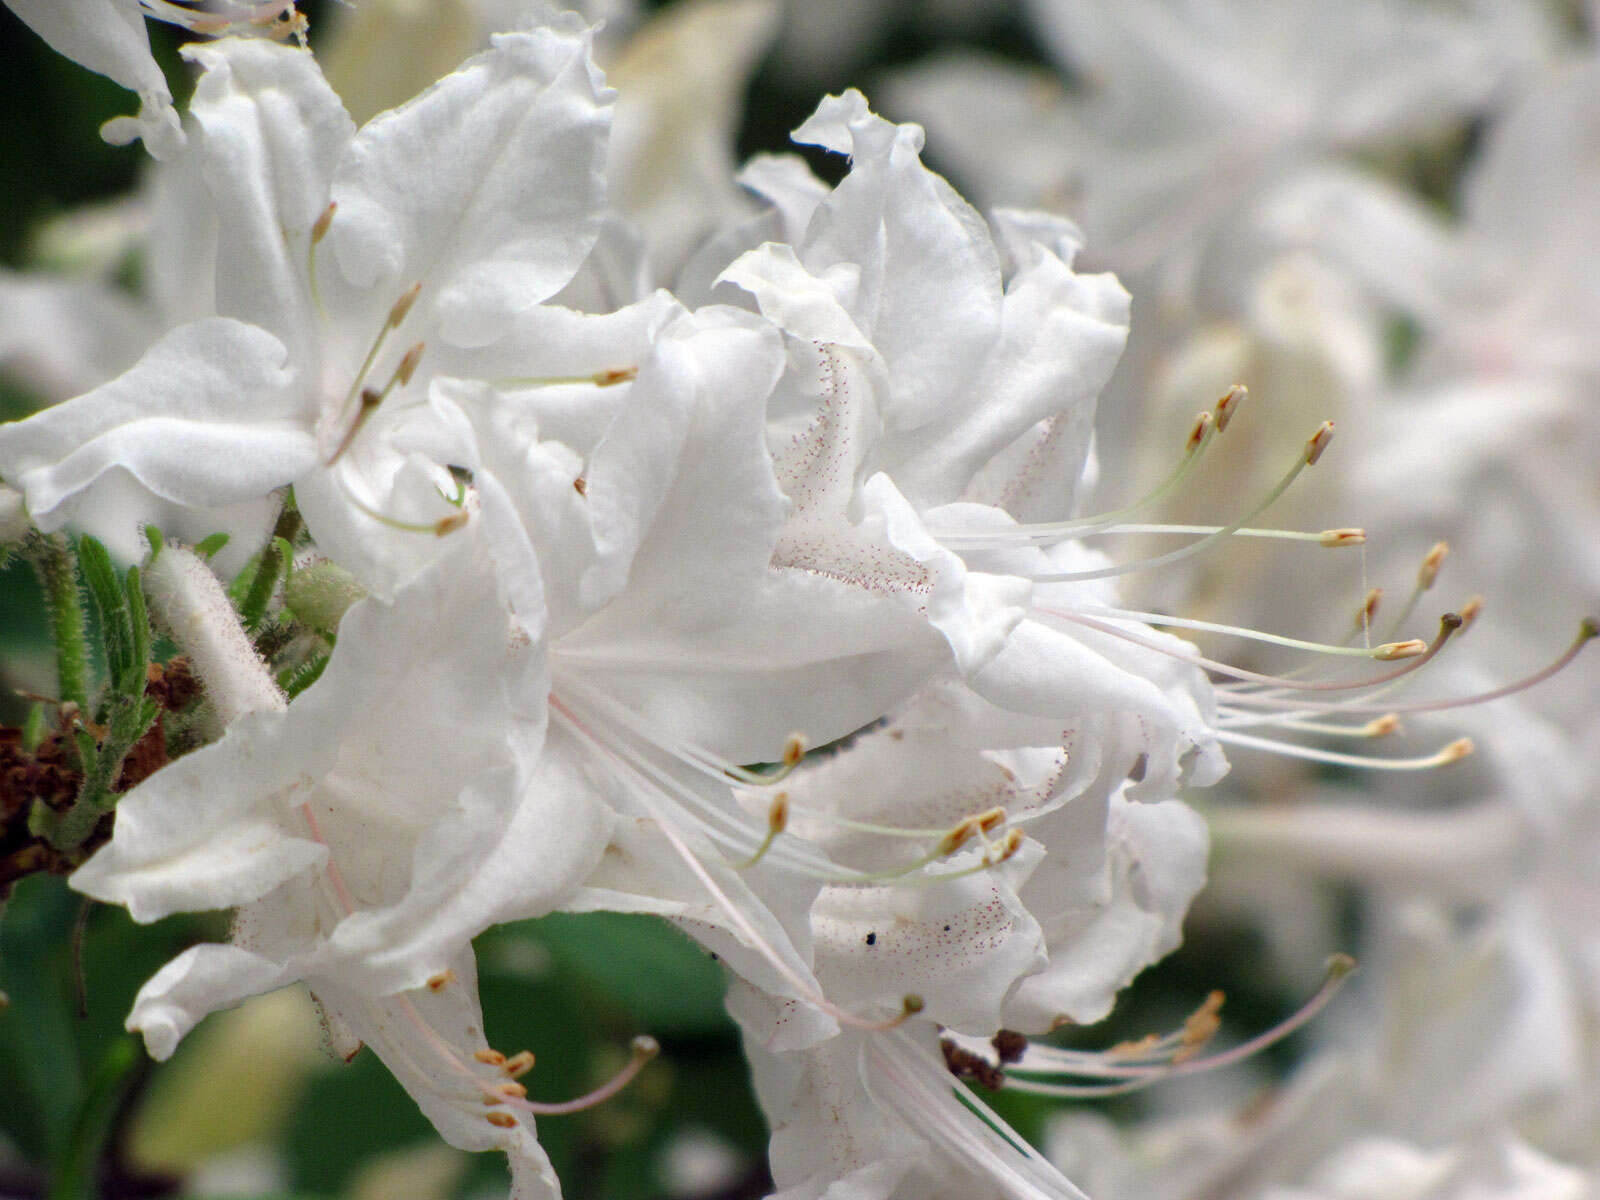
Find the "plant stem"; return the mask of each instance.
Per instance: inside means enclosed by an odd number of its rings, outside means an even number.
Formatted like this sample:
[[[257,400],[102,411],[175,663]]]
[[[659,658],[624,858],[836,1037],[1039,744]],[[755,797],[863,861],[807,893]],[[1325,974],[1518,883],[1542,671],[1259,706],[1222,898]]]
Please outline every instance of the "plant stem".
[[[85,617],[75,558],[65,538],[60,535],[40,535],[28,538],[24,550],[34,566],[44,589],[52,636],[56,651],[59,697],[62,702],[76,704],[80,712],[88,716],[89,663]]]

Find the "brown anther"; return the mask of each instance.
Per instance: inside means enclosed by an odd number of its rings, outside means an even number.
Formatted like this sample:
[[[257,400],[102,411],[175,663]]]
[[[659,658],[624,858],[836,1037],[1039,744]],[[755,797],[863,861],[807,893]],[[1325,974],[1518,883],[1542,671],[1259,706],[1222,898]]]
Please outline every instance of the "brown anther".
[[[470,514],[463,510],[449,515],[439,520],[435,525],[433,531],[436,536],[442,537],[466,525],[470,519]]]
[[[778,792],[769,809],[769,829],[773,834],[781,833],[786,829],[790,810],[790,799],[787,792]]]
[[[1473,595],[1458,609],[1462,620],[1461,628],[1463,631],[1473,623],[1481,613],[1484,603],[1484,598],[1480,595]]]
[[[482,1104],[487,1107],[492,1107],[504,1104],[504,1098],[495,1094],[484,1094],[481,1099]]]
[[[367,387],[362,389],[359,399],[360,407],[360,414],[358,418],[358,422],[364,419],[366,415],[379,406],[384,398],[383,394],[375,388]]]
[[[1197,450],[1215,424],[1213,414],[1207,411],[1202,411],[1198,415],[1186,441],[1185,454],[1192,454]]]
[[[1214,989],[1206,998],[1195,1012],[1185,1019],[1180,1039],[1181,1043],[1179,1050],[1172,1056],[1171,1061],[1175,1066],[1196,1055],[1220,1028],[1220,1011],[1225,999],[1224,993]]]
[[[506,1063],[506,1055],[496,1050],[487,1048],[474,1051],[474,1057],[477,1061],[490,1065],[498,1066]]]
[[[921,1013],[925,1006],[923,998],[919,994],[911,993],[903,996],[902,1007],[902,1014],[907,1017]]]
[[[1366,534],[1363,529],[1351,527],[1331,529],[1322,531],[1319,536],[1320,544],[1325,547],[1342,547],[1360,545],[1364,544],[1366,540]]]
[[[1360,612],[1360,622],[1363,626],[1371,624],[1382,600],[1383,592],[1381,588],[1374,587],[1369,590],[1363,602]]]
[[[940,1046],[948,1072],[959,1078],[971,1079],[992,1090],[999,1090],[1005,1083],[1004,1071],[983,1057],[952,1042],[941,1039]]]
[[[404,321],[420,292],[422,285],[420,280],[404,293],[393,305],[387,320],[387,327],[392,329],[397,327]]]
[[[579,476],[573,480],[574,490],[581,496],[587,496],[587,482],[584,476]]]
[[[1217,433],[1223,433],[1240,405],[1247,398],[1248,392],[1243,385],[1235,384],[1218,400],[1214,409]]]
[[[496,1111],[486,1114],[485,1118],[488,1123],[499,1128],[509,1129],[515,1127],[518,1123],[516,1117],[507,1112]]]
[[[317,219],[311,230],[311,243],[316,246],[326,235],[338,208],[337,202],[330,202]]]
[[[1400,730],[1401,724],[1398,715],[1394,713],[1388,713],[1373,719],[1363,728],[1363,735],[1368,737],[1375,738],[1390,736]]]
[[[1435,544],[1425,556],[1418,573],[1418,584],[1421,589],[1426,590],[1432,587],[1438,575],[1441,565],[1449,551],[1448,543],[1441,541]]]
[[[419,342],[410,348],[405,354],[395,372],[395,379],[399,386],[408,385],[419,363],[425,348],[425,344]]]
[[[1585,642],[1600,635],[1600,621],[1590,617],[1586,617],[1580,623],[1579,638]]]
[[[1331,440],[1334,427],[1333,422],[1329,420],[1324,422],[1306,443],[1304,460],[1307,465],[1314,465],[1324,452]]]
[[[1006,820],[1007,814],[1004,807],[997,806],[976,815],[975,819],[980,830],[985,833],[990,832]]]
[[[593,378],[594,383],[600,387],[608,387],[631,381],[637,377],[638,367],[623,368],[610,369],[597,373]]]
[[[502,1098],[524,1098],[528,1090],[521,1084],[512,1080],[508,1081],[495,1085],[492,1090]]]
[[[442,990],[451,983],[456,981],[458,977],[452,968],[433,975],[426,981],[426,985],[429,990],[436,993]]]
[[[784,765],[791,768],[797,765],[804,756],[806,745],[805,739],[800,734],[792,734],[785,746],[782,759]]]
[[[1410,639],[1405,641],[1386,643],[1374,648],[1373,657],[1379,661],[1391,661],[1419,656],[1427,651],[1428,644],[1419,639]]]
[[[1002,1064],[1011,1064],[1020,1061],[1028,1046],[1027,1036],[1015,1031],[1002,1029],[991,1040],[991,1044],[994,1048]]]
[[[535,1061],[534,1053],[524,1049],[503,1062],[502,1069],[506,1075],[512,1078],[516,1078],[526,1073],[533,1068]]]
[[[1439,755],[1440,765],[1449,765],[1467,757],[1474,752],[1475,746],[1471,738],[1463,737],[1451,743],[1442,750]]]

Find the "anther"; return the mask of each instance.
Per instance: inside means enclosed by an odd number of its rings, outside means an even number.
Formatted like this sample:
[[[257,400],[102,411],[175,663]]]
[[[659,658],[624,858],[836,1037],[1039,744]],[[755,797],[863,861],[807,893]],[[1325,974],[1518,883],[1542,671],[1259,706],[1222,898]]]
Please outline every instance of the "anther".
[[[1389,736],[1399,731],[1400,727],[1400,721],[1398,715],[1394,713],[1387,713],[1369,721],[1362,731],[1363,736],[1371,738],[1377,738]]]
[[[579,476],[573,480],[573,489],[581,496],[587,496],[587,484],[586,477]]]
[[[912,993],[904,996],[902,1002],[902,1011],[908,1017],[921,1013],[925,1007],[923,998],[918,994]]]
[[[804,755],[806,747],[806,740],[801,734],[792,734],[786,743],[782,759],[784,766],[791,769],[799,764]]]
[[[1358,629],[1370,626],[1379,608],[1383,595],[1383,588],[1374,587],[1369,590],[1358,613],[1357,622]]]
[[[1185,454],[1192,454],[1199,449],[1215,425],[1213,414],[1207,411],[1202,411],[1198,416],[1186,442]]]
[[[516,1117],[510,1113],[502,1111],[496,1111],[485,1114],[485,1120],[490,1124],[499,1128],[506,1129],[514,1128],[518,1123]]]
[[[436,993],[441,991],[447,986],[458,978],[453,969],[448,969],[434,975],[426,981],[426,985],[429,990]]]
[[[1448,543],[1441,541],[1435,544],[1425,556],[1419,569],[1417,582],[1420,590],[1429,590],[1435,582],[1442,564],[1449,551]]]
[[[1359,528],[1336,528],[1322,531],[1319,535],[1319,543],[1325,547],[1340,547],[1360,545],[1366,543],[1366,534],[1364,530]]]
[[[592,376],[595,386],[605,388],[634,380],[639,372],[637,367],[607,369]]]
[[[991,860],[991,865],[997,865],[1006,861],[1021,849],[1025,836],[1020,828],[1011,828],[999,845],[999,851],[997,856]]]
[[[660,1045],[656,1039],[648,1035],[639,1035],[634,1038],[631,1045],[631,1051],[635,1058],[647,1061],[652,1059],[660,1054]]]
[[[527,1096],[527,1089],[522,1084],[512,1080],[508,1080],[492,1086],[492,1092],[503,1098],[510,1099],[521,1099]]]
[[[1215,403],[1215,420],[1216,430],[1219,434],[1225,431],[1234,414],[1249,394],[1243,385],[1235,384]]]
[[[1428,644],[1420,639],[1409,639],[1404,641],[1386,643],[1375,648],[1372,653],[1372,657],[1379,661],[1391,661],[1415,657],[1427,652]]]
[[[1462,621],[1461,630],[1465,631],[1477,619],[1484,605],[1484,598],[1480,595],[1474,595],[1465,602],[1458,611]]]
[[[470,520],[470,513],[463,511],[458,511],[440,519],[433,527],[434,536],[442,537],[466,525]]]
[[[1467,757],[1474,752],[1475,746],[1471,738],[1463,737],[1451,743],[1438,753],[1437,758],[1440,766],[1451,764]]]
[[[318,218],[312,227],[310,237],[313,245],[319,243],[326,236],[338,207],[337,202],[330,202]]]
[[[388,316],[386,324],[389,329],[397,328],[405,319],[419,295],[422,285],[419,280],[394,303]]]
[[[1194,1057],[1215,1035],[1220,1028],[1220,1011],[1225,999],[1224,993],[1218,990],[1212,990],[1197,1010],[1184,1020],[1180,1039],[1180,1048],[1171,1056],[1170,1063],[1178,1065]]]
[[[405,354],[395,372],[394,379],[399,386],[404,386],[409,383],[419,363],[425,348],[425,344],[419,342],[410,348]]]
[[[502,1065],[507,1061],[505,1054],[493,1049],[481,1049],[474,1052],[474,1057],[477,1061],[490,1065]]]
[[[1325,421],[1306,443],[1304,459],[1306,465],[1314,465],[1322,455],[1332,438],[1334,426],[1332,420]]]
[[[983,813],[971,815],[963,819],[944,835],[938,846],[937,853],[946,856],[958,850],[974,837],[991,831],[1004,821],[1006,816],[1005,809],[1001,807],[995,807]]]
[[[500,1065],[503,1071],[508,1077],[517,1078],[531,1070],[535,1062],[534,1053],[528,1050],[522,1050],[508,1059],[502,1058]]]

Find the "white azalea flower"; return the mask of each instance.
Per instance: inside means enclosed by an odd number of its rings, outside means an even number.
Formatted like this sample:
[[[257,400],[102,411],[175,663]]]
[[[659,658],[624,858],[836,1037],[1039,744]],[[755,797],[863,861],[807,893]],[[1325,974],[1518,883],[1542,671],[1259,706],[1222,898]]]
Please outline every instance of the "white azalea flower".
[[[193,105],[216,230],[215,314],[172,330],[121,378],[0,432],[0,459],[43,529],[74,522],[129,558],[138,556],[139,530],[163,504],[205,510],[245,503],[289,482],[320,547],[384,591],[414,567],[428,539],[396,533],[395,526],[429,529],[457,514],[438,492],[454,490],[435,468],[392,447],[380,429],[425,390],[427,373],[413,383],[418,361],[443,348],[485,345],[568,281],[597,234],[608,98],[587,58],[588,35],[574,18],[497,38],[494,46],[408,106],[356,132],[308,54],[258,41],[223,41],[185,51],[206,68]],[[418,175],[417,160],[436,164]]]
[[[144,22],[148,18],[169,22],[201,35],[264,28],[279,36],[304,35],[305,19],[295,10],[295,0],[219,0],[213,5],[200,0],[6,0],[7,6],[58,51],[139,95],[141,109],[136,117],[118,117],[103,125],[102,137],[119,146],[140,138],[154,157],[165,160],[182,150],[185,140],[166,79],[151,53]]]

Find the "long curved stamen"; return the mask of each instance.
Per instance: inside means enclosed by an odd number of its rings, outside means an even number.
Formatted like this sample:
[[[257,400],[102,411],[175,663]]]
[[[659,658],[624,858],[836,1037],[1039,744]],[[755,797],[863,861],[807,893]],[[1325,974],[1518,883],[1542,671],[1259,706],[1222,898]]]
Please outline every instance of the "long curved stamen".
[[[417,343],[406,352],[387,383],[381,390],[363,389],[357,413],[340,442],[324,465],[333,466],[353,442],[370,417],[397,386],[403,386],[409,383],[425,349],[425,343]]]
[[[1041,608],[1036,611],[1057,619],[1083,626],[1163,655],[1236,679],[1289,690],[1312,691],[1332,691],[1365,689],[1400,678],[1418,669],[1436,656],[1450,636],[1461,625],[1457,614],[1445,614],[1441,619],[1441,629],[1433,642],[1424,647],[1418,642],[1399,643],[1377,648],[1372,656],[1387,661],[1403,658],[1409,659],[1403,667],[1368,679],[1344,682],[1322,681],[1299,681],[1283,676],[1273,676],[1243,669],[1193,653],[1180,652],[1098,619],[1062,610]],[[1269,697],[1258,697],[1245,693],[1238,696],[1240,701],[1263,702]],[[1293,706],[1295,701],[1284,701]]]
[[[602,389],[633,381],[638,375],[638,367],[604,369],[600,371],[582,375],[552,376],[509,377],[492,380],[491,385],[500,390],[517,390],[570,385],[591,385]]]
[[[1216,525],[1168,524],[1117,524],[1084,531],[1075,536],[1082,538],[1096,536],[1129,534],[1146,535],[1203,535],[1209,537],[1221,536],[1226,531],[1226,536],[1308,542],[1327,548],[1342,548],[1363,545],[1366,539],[1366,532],[1360,528],[1344,527],[1313,531],[1305,531],[1239,527],[1233,528]]]
[[[311,228],[307,252],[307,273],[309,294],[318,313],[323,319],[327,320],[327,313],[321,297],[317,269],[317,247],[327,234],[338,208],[337,202],[330,202]]]
[[[549,699],[551,710],[568,728],[597,749],[619,777],[646,808],[659,831],[746,941],[795,991],[796,996],[848,1026],[871,1031],[893,1029],[923,1007],[919,998],[907,995],[900,1015],[884,1020],[870,1020],[844,1010],[827,999],[815,984],[802,978],[756,928],[710,874],[691,848],[685,843],[661,805],[671,799],[627,763],[582,723],[567,705],[553,695]]]
[[[1431,755],[1401,759],[1388,759],[1337,752],[1238,733],[1230,730],[1219,730],[1216,735],[1219,742],[1246,748],[1269,751],[1283,756],[1328,764],[1360,768],[1399,771],[1429,770],[1452,764],[1470,755],[1474,748],[1470,738],[1459,738]]]
[[[1221,433],[1246,391],[1242,386],[1236,385],[1218,402],[1216,414],[1200,412],[1186,439],[1183,455],[1177,468],[1150,493],[1123,508],[1089,516],[1062,521],[1017,525],[1001,530],[955,530],[935,534],[939,541],[951,549],[979,549],[999,543],[1012,544],[1018,541],[1058,542],[1117,522],[1164,500],[1183,483],[1195,468],[1216,434]]]
[[[337,420],[343,422],[350,411],[352,404],[362,392],[365,379],[372,368],[390,332],[402,324],[418,297],[422,284],[417,282],[395,302],[356,373],[346,394],[339,406]],[[347,442],[347,438],[341,442],[340,452]],[[337,451],[329,463],[338,457]]]
[[[1138,1045],[1132,1055],[1119,1056],[1116,1050],[1094,1054],[1029,1045],[1020,1061],[1006,1070],[1005,1086],[1029,1093],[1068,1098],[1104,1097],[1139,1090],[1171,1078],[1224,1068],[1250,1057],[1279,1042],[1314,1019],[1337,994],[1355,967],[1355,960],[1341,953],[1329,959],[1323,983],[1312,997],[1289,1018],[1237,1046],[1212,1055],[1200,1056],[1195,1053],[1215,1030],[1219,998],[1209,1000],[1191,1021],[1204,1018],[1180,1034]],[[1070,1084],[1030,1077],[1046,1075],[1113,1080],[1118,1082]],[[1164,1061],[1150,1062],[1148,1058],[1159,1055]]]
[[[1376,705],[1360,700],[1319,703],[1306,699],[1244,693],[1228,695],[1227,703],[1231,710],[1244,706],[1290,709],[1305,715],[1335,713],[1358,715],[1377,713],[1409,714],[1442,711],[1492,702],[1541,684],[1570,665],[1588,643],[1600,634],[1600,623],[1593,618],[1584,618],[1574,641],[1551,663],[1523,678],[1487,691],[1442,700]]]
[[[1239,518],[1190,544],[1165,554],[1131,563],[1117,564],[1096,570],[1039,574],[1030,577],[1037,583],[1084,582],[1163,567],[1197,554],[1211,545],[1236,533],[1268,509],[1285,493],[1305,468],[1316,463],[1331,440],[1333,423],[1326,420],[1309,440],[1293,466],[1266,495]]]
[[[1449,551],[1448,543],[1440,541],[1432,546],[1422,561],[1411,589],[1403,606],[1390,625],[1391,637],[1403,628],[1415,610],[1423,595],[1432,588],[1438,576],[1440,568]]]
[[[1139,622],[1145,624],[1223,634],[1293,649],[1334,656],[1384,659],[1380,648],[1365,648],[1336,645],[1272,634],[1248,628],[1193,619],[1174,617],[1152,612],[1087,606],[1079,611],[1084,615]]]
[[[464,527],[470,522],[471,514],[463,508],[430,523],[404,521],[386,515],[359,497],[340,473],[337,477],[339,485],[349,503],[364,515],[389,528],[402,532],[424,534],[442,537]]]
[[[1291,714],[1269,714],[1257,712],[1219,717],[1217,724],[1218,729],[1236,730],[1243,728],[1270,727],[1333,737],[1364,739],[1376,739],[1390,736],[1400,731],[1401,726],[1397,712],[1390,711],[1359,725],[1352,725],[1300,719]]]

